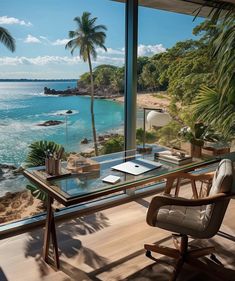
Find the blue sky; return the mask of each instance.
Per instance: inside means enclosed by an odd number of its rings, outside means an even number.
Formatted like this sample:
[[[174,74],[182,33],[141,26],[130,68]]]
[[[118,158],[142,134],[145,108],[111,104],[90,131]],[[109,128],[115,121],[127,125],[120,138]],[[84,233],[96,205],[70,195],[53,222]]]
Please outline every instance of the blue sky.
[[[106,46],[109,51],[105,53],[98,49],[98,54],[97,61],[93,62],[94,66],[104,63],[119,65],[123,64],[124,57],[125,21],[125,8],[123,4],[107,0],[26,0],[22,1],[16,0],[1,0],[0,21],[0,26],[7,28],[16,40],[16,50],[13,54],[0,44],[0,78],[40,78],[44,79],[67,78],[78,78],[83,72],[87,71],[87,64],[81,60],[76,52],[71,56],[70,52],[64,48],[68,35],[68,30],[74,30],[76,26],[73,20],[75,16],[79,16],[85,11],[91,12],[92,16],[98,17],[98,23],[106,25],[108,29],[107,33]],[[193,23],[193,17],[145,8],[139,8],[139,55],[145,55],[150,56],[154,53],[163,51],[172,46],[178,41],[193,38],[192,30],[202,19],[198,19]]]

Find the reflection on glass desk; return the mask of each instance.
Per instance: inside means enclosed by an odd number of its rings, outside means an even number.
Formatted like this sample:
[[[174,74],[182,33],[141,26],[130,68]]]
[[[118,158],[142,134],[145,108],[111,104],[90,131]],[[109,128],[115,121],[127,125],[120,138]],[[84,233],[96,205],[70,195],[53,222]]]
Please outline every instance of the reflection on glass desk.
[[[169,194],[172,186],[172,179],[182,174],[220,161],[219,157],[208,160],[198,160],[183,166],[178,166],[169,162],[165,162],[161,161],[161,167],[148,171],[137,176],[132,175],[112,169],[113,166],[132,160],[143,160],[154,161],[154,153],[159,151],[159,147],[152,150],[152,154],[139,154],[134,151],[127,151],[96,157],[92,158],[98,163],[96,173],[86,173],[87,169],[82,169],[83,174],[72,174],[56,179],[48,178],[42,175],[41,170],[46,168],[44,167],[37,167],[24,170],[24,175],[41,189],[47,193],[47,211],[45,228],[44,233],[43,258],[46,263],[53,263],[54,268],[59,269],[60,265],[55,221],[53,203],[55,199],[65,206],[71,206],[78,203],[86,202],[93,199],[99,198],[106,195],[132,188],[144,186],[154,183],[163,179],[166,179],[165,193]],[[120,182],[114,184],[104,183],[102,179],[111,174],[120,178]],[[49,250],[50,246],[50,241],[52,241],[53,249],[53,260],[51,259]],[[233,155],[220,156],[222,158],[226,157],[235,160],[235,156]],[[65,169],[68,163],[63,163],[63,169]]]
[[[154,153],[160,151],[159,147],[153,148],[153,149],[152,154],[139,154],[134,150],[130,151],[126,151],[100,156],[92,158],[100,164],[100,171],[91,175],[81,174],[72,174],[69,176],[49,181],[35,174],[35,171],[42,169],[42,167],[38,167],[27,169],[24,174],[31,181],[45,191],[55,199],[66,206],[80,202],[84,202],[87,200],[126,189],[146,185],[147,183],[156,182],[182,171],[190,171],[201,166],[203,166],[220,161],[216,158],[208,160],[196,160],[189,164],[181,166],[160,160],[161,166],[155,169],[146,172],[136,176],[123,172],[112,169],[113,166],[135,159],[139,160],[143,159],[157,162],[154,158]],[[106,183],[101,180],[109,175],[112,175],[120,177],[120,181],[115,184]],[[63,163],[63,167],[66,168],[66,163]]]

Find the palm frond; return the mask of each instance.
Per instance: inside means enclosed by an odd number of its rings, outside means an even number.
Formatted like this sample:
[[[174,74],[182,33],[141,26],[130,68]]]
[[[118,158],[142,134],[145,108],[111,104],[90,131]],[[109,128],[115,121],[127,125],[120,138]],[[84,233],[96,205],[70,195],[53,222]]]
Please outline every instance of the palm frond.
[[[26,188],[31,192],[32,196],[42,201],[47,201],[47,193],[46,193],[37,187],[33,185],[27,185]]]
[[[0,42],[4,44],[11,52],[14,52],[15,50],[15,40],[11,35],[8,30],[2,27],[0,27]]]
[[[214,9],[212,14],[211,23],[216,26],[211,42],[212,48],[212,58],[215,58],[216,63],[215,68],[218,77],[217,82],[218,87],[222,97],[227,96],[235,104],[234,72],[235,66],[235,5],[227,3],[218,4],[218,7]]]
[[[50,141],[46,141],[40,140],[42,141],[37,141],[29,145],[29,151],[26,160],[26,166],[29,167],[39,166],[43,166],[45,165],[45,161],[46,153],[48,150],[53,154],[55,152],[59,152],[62,146],[54,142]]]
[[[192,109],[194,115],[198,121],[202,121],[211,126],[217,131],[221,133],[225,138],[230,139],[235,136],[235,109],[233,105],[225,98],[221,101],[221,94],[214,90],[204,86],[201,89],[193,104]]]
[[[107,30],[106,26],[102,25],[95,25],[96,21],[97,21],[97,17],[92,18],[90,12],[84,12],[81,17],[75,17],[74,20],[77,24],[77,29],[74,31],[69,31],[69,38],[73,39],[66,44],[65,48],[70,50],[72,55],[76,49],[79,49],[79,53],[81,58],[86,62],[88,58],[88,51],[95,60],[97,56],[96,47],[102,47],[105,51],[107,50],[104,44],[105,42],[106,35],[105,31]]]

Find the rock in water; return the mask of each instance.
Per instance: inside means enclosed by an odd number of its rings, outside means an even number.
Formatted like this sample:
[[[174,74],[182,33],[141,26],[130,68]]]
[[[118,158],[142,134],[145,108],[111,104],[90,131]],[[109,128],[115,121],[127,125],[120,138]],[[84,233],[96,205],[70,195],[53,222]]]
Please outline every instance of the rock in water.
[[[81,140],[81,144],[88,144],[88,142],[89,142],[87,138],[85,138]]]
[[[38,126],[45,126],[45,127],[49,126],[53,126],[63,124],[64,122],[56,120],[48,120],[50,121],[46,121],[42,123],[38,124]]]
[[[66,114],[72,114],[74,112],[72,110],[68,110],[67,112],[66,110]]]

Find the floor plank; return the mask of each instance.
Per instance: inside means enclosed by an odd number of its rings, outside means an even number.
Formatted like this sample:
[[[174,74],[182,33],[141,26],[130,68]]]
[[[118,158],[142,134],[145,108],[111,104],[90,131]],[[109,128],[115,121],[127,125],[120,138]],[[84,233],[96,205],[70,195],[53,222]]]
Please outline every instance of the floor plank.
[[[56,272],[42,261],[41,256],[43,229],[36,229],[31,232],[22,234],[17,236],[0,241],[0,281],[32,281],[46,280],[64,281],[73,280],[80,281],[101,280],[105,281],[132,280],[139,281],[158,280],[163,281],[168,280],[172,269],[172,260],[165,257],[157,256],[161,259],[157,264],[144,256],[143,243],[150,243],[160,241],[166,245],[172,246],[171,237],[169,232],[148,226],[145,221],[147,210],[151,197],[141,199],[96,213],[59,224],[57,228],[60,258],[62,267],[62,271]],[[233,241],[217,236],[212,239],[204,241],[193,241],[198,245],[215,245],[218,251],[218,258],[226,267],[224,270],[226,276],[235,281],[235,201],[231,200],[223,225],[221,230],[232,235]],[[185,266],[180,276],[179,281],[208,280],[205,276],[186,266]],[[185,187],[183,192],[187,194],[187,187]]]

